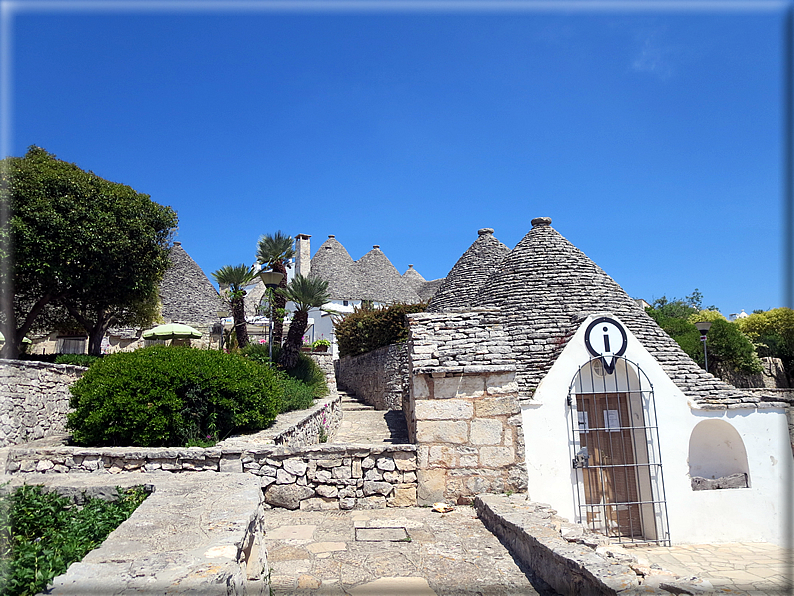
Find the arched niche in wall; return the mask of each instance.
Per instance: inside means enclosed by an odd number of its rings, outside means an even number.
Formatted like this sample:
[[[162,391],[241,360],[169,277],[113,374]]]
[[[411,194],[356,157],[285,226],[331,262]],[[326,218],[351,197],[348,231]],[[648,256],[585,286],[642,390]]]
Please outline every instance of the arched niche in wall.
[[[692,490],[706,490],[749,487],[750,476],[746,451],[742,438],[731,424],[722,420],[705,420],[698,423],[692,431],[689,444],[689,466]]]

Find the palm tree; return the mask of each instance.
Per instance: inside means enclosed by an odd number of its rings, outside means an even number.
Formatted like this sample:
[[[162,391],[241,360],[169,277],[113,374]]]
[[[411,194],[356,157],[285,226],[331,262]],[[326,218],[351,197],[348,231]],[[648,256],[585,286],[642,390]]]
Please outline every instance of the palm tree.
[[[256,256],[259,263],[273,271],[281,273],[283,277],[279,285],[279,289],[287,288],[287,275],[286,268],[291,267],[291,259],[295,256],[294,239],[279,230],[273,235],[267,234],[260,237]],[[272,302],[270,316],[273,323],[273,343],[277,346],[281,344],[283,333],[283,316],[278,316],[279,312],[283,314],[287,299],[281,294],[276,292]]]
[[[317,277],[305,277],[299,274],[284,288],[280,288],[276,291],[282,295],[288,300],[295,304],[295,310],[281,354],[278,364],[287,369],[293,368],[297,363],[303,336],[306,330],[308,321],[308,313],[311,308],[319,307],[330,300],[328,292],[328,282]]]
[[[228,286],[227,294],[231,307],[238,346],[242,349],[248,345],[248,338],[244,306],[245,288],[255,277],[255,271],[244,264],[234,266],[225,266],[211,274],[220,286]]]

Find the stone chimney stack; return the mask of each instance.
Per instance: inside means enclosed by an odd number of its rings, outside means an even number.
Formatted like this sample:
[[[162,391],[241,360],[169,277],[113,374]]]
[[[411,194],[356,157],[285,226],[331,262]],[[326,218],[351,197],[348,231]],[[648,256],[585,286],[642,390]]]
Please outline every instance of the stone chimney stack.
[[[295,273],[307,277],[310,272],[310,262],[311,258],[310,243],[310,235],[304,234],[297,234],[295,240],[295,248],[296,254],[295,269]]]

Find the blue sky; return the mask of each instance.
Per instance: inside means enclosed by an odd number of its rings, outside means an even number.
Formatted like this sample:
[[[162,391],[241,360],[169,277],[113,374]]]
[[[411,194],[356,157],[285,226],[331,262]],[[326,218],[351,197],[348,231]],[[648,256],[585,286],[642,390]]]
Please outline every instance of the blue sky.
[[[377,243],[402,273],[412,264],[428,279],[444,276],[484,227],[494,227],[496,237],[512,248],[530,229],[533,216],[552,216],[553,226],[637,298],[683,297],[696,288],[725,314],[783,306],[781,67],[783,7],[731,10],[616,10],[597,3],[585,10],[488,10],[484,1],[465,11],[455,2],[435,11],[374,9],[309,11],[287,2],[282,10],[259,10],[254,2],[236,12],[192,3],[168,10],[166,2],[115,10],[111,1],[77,11],[72,3],[42,5],[21,1],[10,23],[10,127],[6,132],[6,152],[21,156],[32,143],[107,179],[127,184],[178,211],[180,223],[176,238],[207,273],[227,264],[252,263],[258,236],[275,231],[311,234],[313,251],[332,233],[357,260]]]

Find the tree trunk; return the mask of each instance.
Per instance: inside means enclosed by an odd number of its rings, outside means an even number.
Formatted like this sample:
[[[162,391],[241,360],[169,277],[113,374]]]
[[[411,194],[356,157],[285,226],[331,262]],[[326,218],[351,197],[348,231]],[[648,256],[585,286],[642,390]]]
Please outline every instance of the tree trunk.
[[[245,348],[249,343],[247,331],[247,327],[244,308],[244,300],[241,298],[234,298],[231,302],[236,337],[239,349]]]
[[[276,347],[281,345],[283,336],[283,317],[277,315],[276,312],[285,308],[287,300],[283,295],[277,292],[277,288],[273,288],[273,292],[274,298],[271,307],[271,319],[273,322],[273,343]],[[287,276],[285,266],[281,263],[276,263],[271,266],[273,271],[281,273],[283,276],[279,284],[278,288],[286,288],[287,284]]]
[[[308,311],[296,311],[291,322],[285,343],[282,349],[279,364],[285,369],[291,369],[297,364],[303,337],[307,327],[308,321]]]

